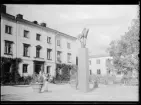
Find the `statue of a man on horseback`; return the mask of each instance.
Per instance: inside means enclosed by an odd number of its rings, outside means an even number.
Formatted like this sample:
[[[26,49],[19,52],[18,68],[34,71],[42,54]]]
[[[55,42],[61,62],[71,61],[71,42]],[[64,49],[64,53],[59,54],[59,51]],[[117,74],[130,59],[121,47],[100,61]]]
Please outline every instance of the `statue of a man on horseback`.
[[[85,48],[86,44],[87,34],[88,36],[89,29],[84,28],[81,34],[78,35],[78,41],[79,39],[81,43],[81,47],[84,48]]]

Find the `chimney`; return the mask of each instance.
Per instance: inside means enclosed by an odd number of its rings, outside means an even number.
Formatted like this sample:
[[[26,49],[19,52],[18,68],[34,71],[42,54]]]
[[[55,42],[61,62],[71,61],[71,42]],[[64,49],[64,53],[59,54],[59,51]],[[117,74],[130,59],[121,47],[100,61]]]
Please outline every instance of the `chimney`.
[[[37,21],[33,21],[34,24],[38,24],[38,22]]]
[[[46,23],[41,23],[40,25],[44,27],[46,27]]]
[[[19,14],[18,13],[16,18],[23,19],[23,15]]]
[[[5,5],[1,5],[1,13],[6,13],[6,6]]]

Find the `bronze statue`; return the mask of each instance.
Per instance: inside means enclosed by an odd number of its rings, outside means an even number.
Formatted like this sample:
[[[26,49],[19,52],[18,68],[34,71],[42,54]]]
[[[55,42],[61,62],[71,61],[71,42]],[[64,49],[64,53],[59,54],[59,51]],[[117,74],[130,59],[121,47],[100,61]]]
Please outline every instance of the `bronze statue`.
[[[84,28],[81,34],[78,35],[78,41],[79,39],[81,43],[81,47],[84,48],[85,48],[86,44],[87,34],[88,36],[89,29]]]

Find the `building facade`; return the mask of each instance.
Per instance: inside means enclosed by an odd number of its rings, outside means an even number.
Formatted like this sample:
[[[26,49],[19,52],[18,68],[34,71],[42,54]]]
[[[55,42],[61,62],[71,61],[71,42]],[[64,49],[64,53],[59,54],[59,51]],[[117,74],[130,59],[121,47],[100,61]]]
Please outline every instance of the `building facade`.
[[[59,63],[72,64],[76,64],[76,46],[75,48],[76,40],[77,38],[71,36],[58,31],[50,28],[46,26],[46,23],[42,23],[40,24],[36,21],[31,22],[25,19],[24,19],[23,15],[19,14],[15,17],[6,13],[6,7],[2,10],[1,17],[1,57],[20,58],[22,59],[22,63],[19,64],[19,72],[21,76],[23,76],[32,75],[34,72],[39,73],[40,70],[42,70],[46,73],[50,73],[53,77],[55,74],[56,64]]]
[[[92,55],[94,56],[90,56],[89,60],[89,64],[90,74],[103,75],[107,75],[112,74],[111,70],[109,70],[109,67],[112,62],[110,61],[112,61],[112,57],[108,56],[104,56]]]

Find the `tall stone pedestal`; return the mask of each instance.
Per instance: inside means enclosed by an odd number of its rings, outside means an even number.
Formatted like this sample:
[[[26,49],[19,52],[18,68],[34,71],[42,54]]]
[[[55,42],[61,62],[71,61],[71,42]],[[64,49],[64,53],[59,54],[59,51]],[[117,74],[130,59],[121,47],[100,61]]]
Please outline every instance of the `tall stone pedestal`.
[[[78,89],[83,92],[88,92],[89,90],[89,69],[88,58],[89,60],[88,55],[88,49],[86,48],[79,48],[78,55],[79,53],[78,58]]]

